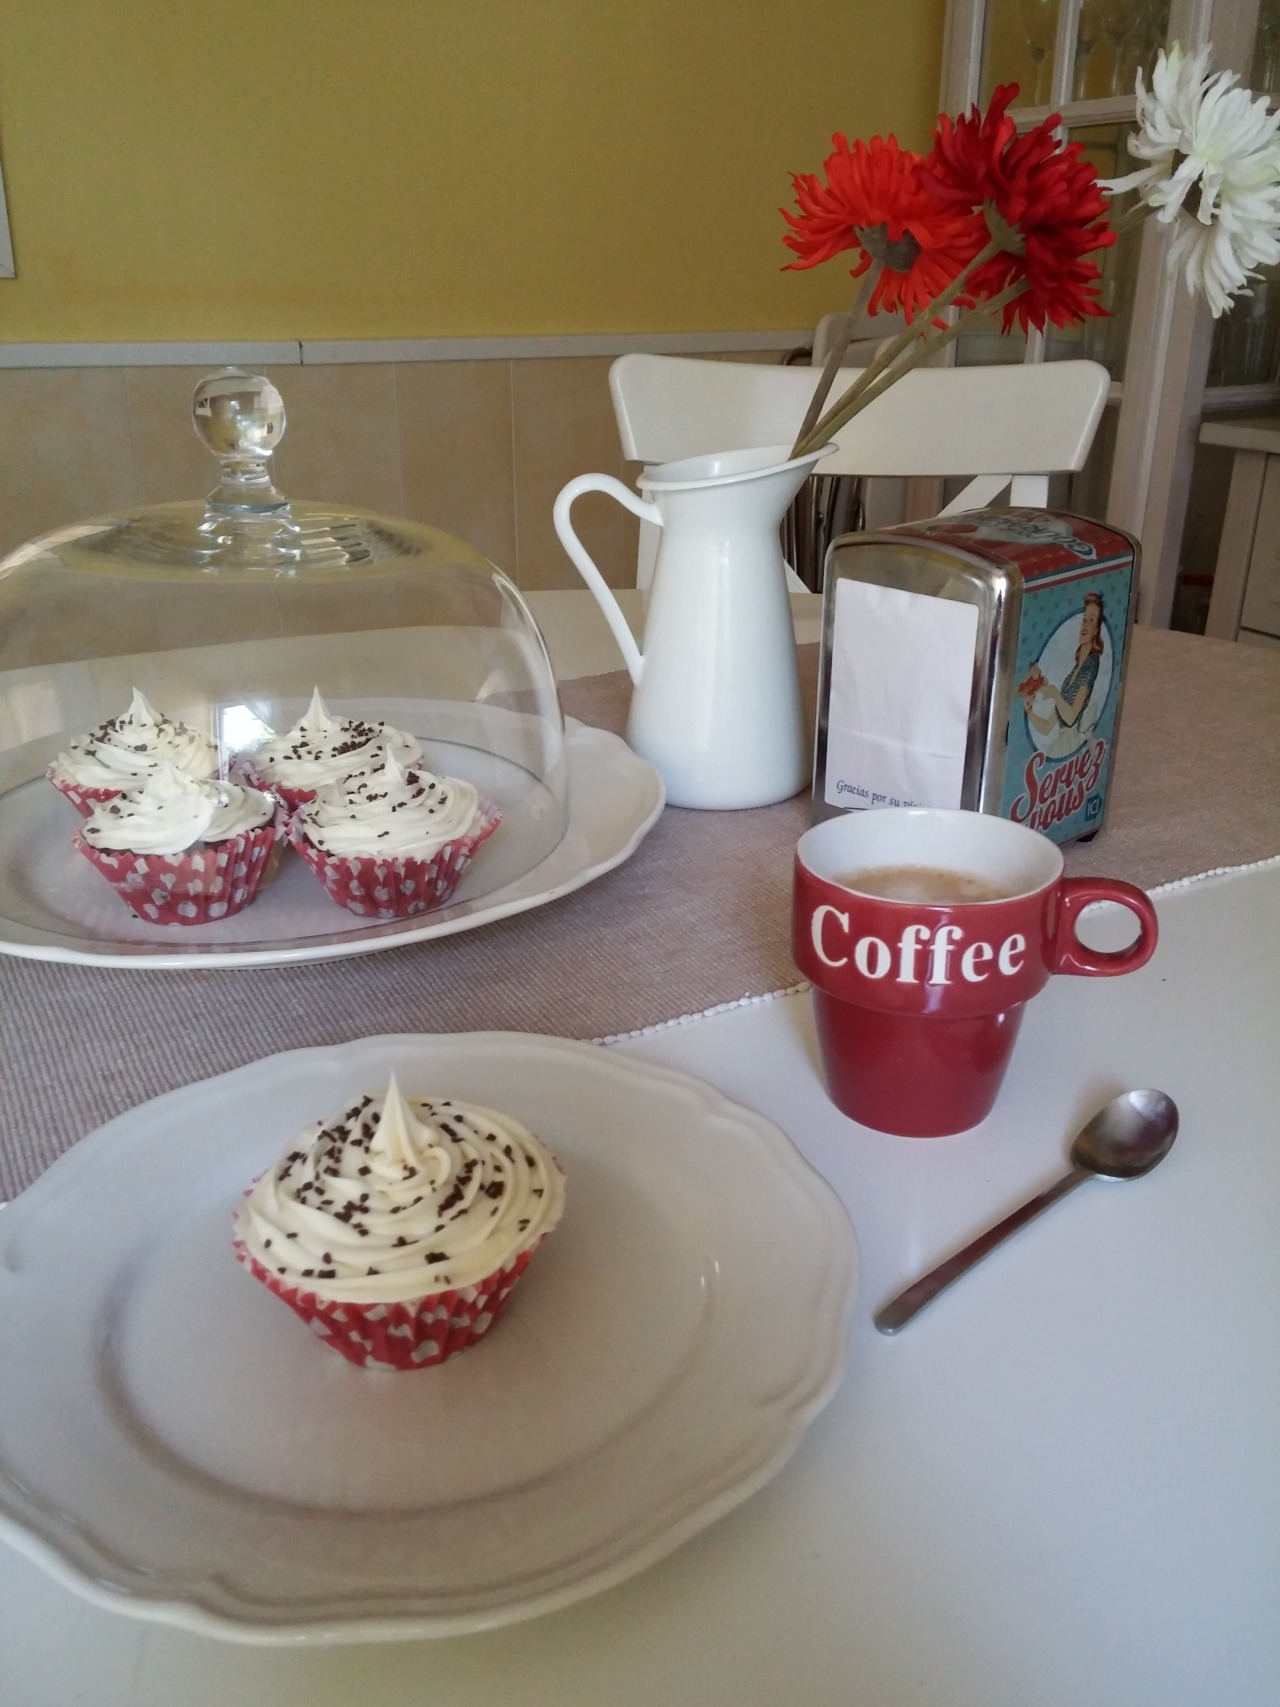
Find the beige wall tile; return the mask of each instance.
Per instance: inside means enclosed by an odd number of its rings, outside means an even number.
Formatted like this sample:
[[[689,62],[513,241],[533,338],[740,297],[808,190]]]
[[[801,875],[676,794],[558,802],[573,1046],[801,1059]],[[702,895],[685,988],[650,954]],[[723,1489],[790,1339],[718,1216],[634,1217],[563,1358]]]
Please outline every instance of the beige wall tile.
[[[170,580],[157,590],[156,605],[161,644],[173,648],[197,648],[277,637],[282,629],[271,580],[230,583],[210,580],[196,573],[179,581]]]
[[[203,498],[218,482],[217,460],[196,436],[190,408],[195,387],[210,370],[202,367],[154,367],[123,370],[128,393],[130,423],[140,502],[146,504]]]
[[[94,573],[91,588],[84,579],[53,568],[43,568],[30,580],[26,619],[0,646],[0,658],[5,669],[40,663],[69,662],[155,651],[164,644],[159,630],[154,583],[134,577]],[[125,709],[116,705],[110,714]]]
[[[396,415],[395,372],[391,364],[339,364],[331,366],[300,367],[271,375],[285,398],[288,421],[285,439],[276,458],[278,486],[290,496],[323,500],[395,516],[403,513]]]
[[[517,568],[511,412],[511,364],[505,360],[398,364],[396,376],[404,514],[463,538],[514,578]]]
[[[519,584],[526,589],[582,586],[581,579],[560,544],[552,522],[552,507],[559,490],[574,475],[598,471],[626,479],[608,385],[609,358],[561,358],[517,361],[512,364],[518,567]],[[607,581],[614,586],[634,585],[638,534],[638,520],[608,496],[589,493],[574,505],[573,518],[576,531]]]
[[[593,470],[614,474],[632,487],[637,469],[622,462],[607,383],[608,357],[517,361],[340,365],[274,370],[289,413],[288,434],[277,459],[277,483],[289,494],[413,517],[459,535],[497,562],[528,589],[581,585],[554,532],[550,512],[559,489],[573,475]],[[191,429],[190,397],[205,368],[167,368],[0,371],[0,547],[7,548],[55,524],[130,505],[204,496],[217,481],[216,463]],[[574,509],[579,532],[610,583],[629,586],[634,581],[637,523],[605,496],[589,494]]]
[[[294,581],[285,579],[274,590],[283,633],[287,636],[375,631],[399,626],[395,579],[391,576],[366,572],[355,579],[332,582],[327,577]]]
[[[53,527],[130,507],[138,501],[130,439],[125,378],[122,371],[106,369],[0,370],[0,554]]]

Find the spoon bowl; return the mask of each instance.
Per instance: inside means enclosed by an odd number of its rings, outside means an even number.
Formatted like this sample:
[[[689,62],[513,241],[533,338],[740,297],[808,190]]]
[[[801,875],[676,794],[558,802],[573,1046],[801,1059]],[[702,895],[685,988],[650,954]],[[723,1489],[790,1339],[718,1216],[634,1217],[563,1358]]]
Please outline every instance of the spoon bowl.
[[[1154,1089],[1131,1090],[1114,1098],[1095,1114],[1073,1141],[1069,1155],[1076,1166],[1110,1178],[1125,1179],[1140,1177],[1156,1166],[1168,1153],[1178,1132],[1178,1110],[1168,1094]]]

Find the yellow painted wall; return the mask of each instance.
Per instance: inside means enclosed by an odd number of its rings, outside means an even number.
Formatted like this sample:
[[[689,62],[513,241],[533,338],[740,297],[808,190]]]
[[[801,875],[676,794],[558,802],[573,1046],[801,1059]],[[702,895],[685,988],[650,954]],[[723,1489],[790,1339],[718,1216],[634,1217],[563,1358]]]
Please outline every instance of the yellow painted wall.
[[[0,143],[19,278],[0,282],[0,341],[429,337],[805,326],[846,299],[847,275],[836,262],[812,275],[784,273],[778,205],[789,201],[789,170],[817,170],[836,128],[855,136],[894,129],[905,143],[924,145],[935,110],[945,0],[0,0]]]

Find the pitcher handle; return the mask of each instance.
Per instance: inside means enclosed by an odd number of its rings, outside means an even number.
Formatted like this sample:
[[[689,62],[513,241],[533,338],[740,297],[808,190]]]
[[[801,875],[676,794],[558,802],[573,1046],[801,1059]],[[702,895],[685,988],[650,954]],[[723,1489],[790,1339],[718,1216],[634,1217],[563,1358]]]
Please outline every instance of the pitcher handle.
[[[617,479],[608,475],[591,473],[578,476],[568,482],[558,495],[553,508],[554,524],[561,543],[599,604],[619,647],[632,681],[638,684],[643,666],[643,658],[618,601],[573,529],[570,518],[572,503],[588,491],[599,491],[612,497],[642,520],[661,526],[661,514],[657,507],[639,498]]]

